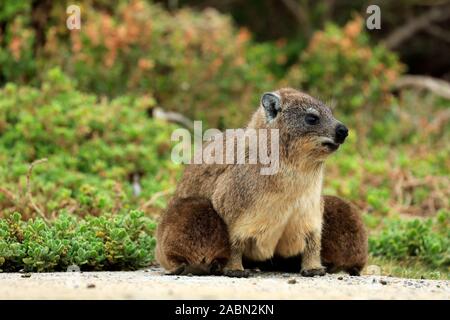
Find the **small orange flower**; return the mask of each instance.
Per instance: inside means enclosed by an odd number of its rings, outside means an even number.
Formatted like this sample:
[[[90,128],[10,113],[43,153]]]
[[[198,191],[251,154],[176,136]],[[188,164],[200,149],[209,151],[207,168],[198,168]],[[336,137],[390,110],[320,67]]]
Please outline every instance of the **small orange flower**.
[[[85,33],[93,45],[99,45],[100,41],[99,36],[97,25],[91,24],[87,24],[84,29]]]
[[[76,30],[72,30],[70,34],[71,35],[72,49],[73,52],[76,53],[80,52],[82,49],[82,44],[80,34],[80,32]]]
[[[148,59],[140,58],[138,62],[138,67],[143,70],[148,70],[153,68],[154,66],[154,62],[152,60]]]
[[[20,37],[16,36],[14,36],[9,44],[9,48],[15,60],[18,61],[20,58],[21,54],[22,40]]]
[[[391,69],[386,69],[384,73],[385,76],[388,81],[388,82],[393,83],[397,78],[398,77],[398,73],[395,71]]]
[[[352,41],[348,38],[343,38],[342,43],[341,41],[341,45],[344,50],[348,50],[350,49],[352,45]]]
[[[347,23],[345,27],[344,26],[344,31],[345,35],[351,38],[351,39],[355,39],[361,32],[362,27],[363,23],[362,18],[361,16],[356,16],[355,19]]]
[[[276,45],[278,48],[282,48],[286,46],[287,42],[286,38],[282,38],[276,41]]]
[[[237,36],[237,45],[245,43],[249,41],[251,37],[250,32],[245,28],[240,28],[240,29]]]

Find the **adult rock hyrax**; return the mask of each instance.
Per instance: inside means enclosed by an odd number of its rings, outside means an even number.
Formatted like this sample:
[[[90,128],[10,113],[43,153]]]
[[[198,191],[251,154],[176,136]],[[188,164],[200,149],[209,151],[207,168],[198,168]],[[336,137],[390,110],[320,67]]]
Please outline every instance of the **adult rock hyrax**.
[[[321,245],[321,261],[329,273],[344,271],[353,276],[359,275],[367,262],[368,254],[368,245],[367,232],[363,222],[362,217],[358,209],[350,203],[336,196],[323,196],[324,206],[324,212]],[[258,268],[263,271],[299,272],[301,263],[301,254],[296,256],[287,258],[276,256],[263,262],[246,260],[244,264],[245,268]]]
[[[183,266],[192,262],[186,259],[190,252],[173,251],[171,244],[182,241],[186,236],[178,224],[187,224],[181,218],[177,219],[178,209],[172,207],[174,202],[181,209],[185,198],[199,197],[210,201],[215,212],[223,219],[229,236],[230,252],[229,258],[221,271],[228,276],[245,276],[243,257],[256,261],[262,261],[277,255],[285,258],[302,254],[301,274],[305,276],[324,275],[325,271],[320,259],[323,206],[321,198],[324,160],[343,143],[348,134],[348,129],[333,117],[330,109],[320,101],[306,94],[290,88],[285,88],[276,91],[263,94],[260,106],[253,115],[245,130],[260,129],[277,129],[279,134],[279,171],[275,174],[267,175],[261,174],[261,170],[265,165],[259,162],[255,164],[192,164],[187,166],[167,212],[162,218],[157,235],[156,258],[168,272],[176,272]],[[214,257],[204,257],[204,263],[210,263],[215,261]],[[203,259],[197,258],[193,263],[200,263]],[[212,266],[206,266],[201,269],[208,270]],[[196,249],[186,245],[186,249]],[[183,217],[190,213],[182,212]]]

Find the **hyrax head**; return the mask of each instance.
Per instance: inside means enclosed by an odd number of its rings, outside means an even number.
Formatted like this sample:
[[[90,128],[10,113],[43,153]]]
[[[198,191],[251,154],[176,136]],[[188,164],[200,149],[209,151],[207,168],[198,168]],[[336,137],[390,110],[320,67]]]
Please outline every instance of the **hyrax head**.
[[[280,139],[285,148],[293,149],[286,151],[292,154],[295,150],[306,156],[310,156],[318,159],[322,159],[338,149],[345,140],[348,135],[348,131],[347,127],[333,117],[330,108],[320,101],[308,95],[294,89],[286,88],[263,94],[261,104],[265,114],[267,126],[271,128],[278,128],[280,131]]]

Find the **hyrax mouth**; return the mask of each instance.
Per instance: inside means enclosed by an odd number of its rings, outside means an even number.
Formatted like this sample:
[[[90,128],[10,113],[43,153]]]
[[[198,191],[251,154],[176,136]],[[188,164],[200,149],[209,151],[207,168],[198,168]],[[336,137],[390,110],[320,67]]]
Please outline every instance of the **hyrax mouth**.
[[[328,150],[332,151],[336,151],[339,147],[339,144],[335,143],[331,141],[324,141],[326,142],[322,142],[322,146],[324,146],[329,149]]]

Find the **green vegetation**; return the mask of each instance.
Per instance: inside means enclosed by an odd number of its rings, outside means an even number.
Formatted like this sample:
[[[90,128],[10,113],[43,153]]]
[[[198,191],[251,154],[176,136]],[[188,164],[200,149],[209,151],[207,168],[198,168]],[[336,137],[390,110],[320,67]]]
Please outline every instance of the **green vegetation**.
[[[369,240],[369,245],[371,254],[376,257],[384,257],[388,259],[404,261],[405,262],[418,262],[424,265],[440,268],[449,272],[450,264],[450,229],[448,224],[450,212],[441,211],[434,219],[429,218],[421,220],[417,219],[408,220],[396,219],[390,218],[384,222],[385,226],[377,233],[372,234]]]
[[[370,256],[369,258],[368,265],[377,266],[380,268],[380,275],[397,277],[404,278],[421,279],[444,280],[449,280],[450,278],[448,269],[442,268],[431,268],[429,265],[421,263],[417,261],[407,261],[396,259],[391,259],[382,257],[378,257]],[[367,273],[370,274],[372,273],[368,272],[370,268],[367,268]]]
[[[65,271],[69,266],[76,265],[83,270],[127,270],[145,267],[153,260],[153,251],[156,243],[153,235],[156,225],[152,219],[145,217],[143,212],[132,210],[126,214],[110,215],[103,215],[99,217],[88,216],[84,220],[63,213],[53,220],[51,224],[47,224],[40,218],[22,221],[19,213],[15,213],[5,218],[0,220],[0,271],[18,271],[22,269],[26,271]]]
[[[389,103],[391,96],[389,91],[393,83],[399,75],[403,68],[396,55],[381,45],[374,45],[370,43],[368,35],[364,30],[364,20],[358,16],[341,28],[333,24],[328,24],[324,31],[319,31],[315,33],[306,49],[301,53],[298,64],[293,66],[287,76],[287,83],[293,86],[303,88],[312,95],[319,96],[324,100],[330,100],[339,96],[338,106],[340,111],[350,113],[362,108],[373,111],[382,102],[386,107]]]
[[[327,13],[314,4],[310,10],[317,11],[309,25],[312,33],[299,39],[256,42],[248,29],[237,27],[229,16],[212,9],[200,10],[185,8],[171,12],[150,1],[119,1],[113,6],[103,1],[81,1],[83,22],[81,31],[68,31],[64,4],[57,4],[32,10],[32,3],[7,0],[0,3],[0,268],[6,271],[23,269],[40,271],[61,270],[74,263],[86,270],[137,268],[152,262],[154,223],[175,187],[182,168],[170,161],[171,133],[175,126],[151,117],[155,106],[179,112],[192,119],[204,119],[205,126],[224,128],[244,126],[250,115],[257,106],[261,93],[282,86],[297,87],[327,101],[336,116],[350,127],[349,139],[328,162],[324,192],[352,200],[364,213],[365,221],[370,230],[371,261],[395,275],[449,278],[449,248],[450,150],[449,101],[425,91],[394,88],[395,81],[408,70],[396,54],[374,40],[374,35],[366,30],[360,16],[347,12],[339,19],[325,22]]]
[[[170,161],[170,137],[173,127],[167,124],[150,118],[148,114],[154,103],[153,99],[149,96],[137,98],[123,96],[109,101],[105,99],[98,101],[95,96],[83,93],[75,89],[71,81],[61,73],[59,69],[52,69],[47,73],[46,78],[39,89],[11,84],[7,84],[0,92],[0,211],[4,213],[18,211],[28,218],[36,211],[31,207],[26,191],[30,191],[40,209],[46,217],[55,217],[62,210],[83,216],[88,214],[97,215],[106,212],[114,213],[126,209],[140,207],[155,193],[170,190],[174,185],[178,167]],[[48,158],[47,162],[34,167],[30,190],[26,190],[26,179],[29,166],[35,159]],[[138,178],[142,191],[139,195],[133,195],[131,182]],[[161,198],[153,204],[159,207],[164,205]]]
[[[59,65],[68,76],[76,81],[80,90],[113,97],[124,95],[148,95],[156,97],[158,104],[167,109],[177,110],[194,119],[207,119],[211,126],[241,125],[259,102],[259,96],[254,92],[262,92],[274,86],[274,78],[268,70],[268,59],[271,59],[272,46],[257,45],[252,42],[249,32],[243,29],[239,30],[232,24],[230,19],[214,10],[199,12],[186,9],[170,14],[159,6],[141,1],[124,1],[103,11],[97,9],[86,2],[83,8],[83,27],[78,31],[67,33],[65,6],[55,6],[54,10],[44,14],[46,19],[52,23],[41,31],[45,33],[46,43],[39,51],[32,50],[39,32],[32,29],[31,16],[26,14],[11,17],[10,26],[6,31],[5,44],[0,49],[0,77],[18,83],[40,83],[42,74],[55,65]],[[7,0],[5,5],[15,12],[26,13],[30,6],[16,6],[15,1]]]

